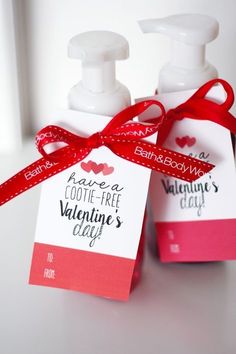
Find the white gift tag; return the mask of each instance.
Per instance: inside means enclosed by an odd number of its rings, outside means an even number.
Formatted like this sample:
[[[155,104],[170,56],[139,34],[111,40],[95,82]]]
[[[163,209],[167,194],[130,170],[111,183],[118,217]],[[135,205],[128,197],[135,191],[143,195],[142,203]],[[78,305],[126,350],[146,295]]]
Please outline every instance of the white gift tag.
[[[150,170],[114,155],[106,146],[94,149],[84,160],[51,178],[43,183],[38,218],[30,279],[30,283],[64,288],[82,291],[117,299],[124,300],[128,298],[135,261],[140,238],[150,175]],[[66,122],[57,124],[69,130],[74,131],[83,136],[88,136],[104,128],[112,118],[68,110],[60,113],[59,121]],[[157,137],[153,136],[148,140],[154,142]]]
[[[233,152],[230,132],[221,126],[207,120],[203,121],[186,118],[180,121],[176,121],[163,146],[168,148],[216,165],[210,173],[193,183],[184,182],[177,179],[153,172],[150,184],[150,198],[153,216],[156,227],[161,261],[202,261],[236,259],[236,210],[235,206],[236,196],[236,177]],[[167,111],[186,101],[196,91],[184,91],[150,97],[161,101]],[[220,102],[224,100],[224,93],[222,87],[218,86],[211,90],[207,97]],[[144,113],[141,117],[145,120],[151,117]]]

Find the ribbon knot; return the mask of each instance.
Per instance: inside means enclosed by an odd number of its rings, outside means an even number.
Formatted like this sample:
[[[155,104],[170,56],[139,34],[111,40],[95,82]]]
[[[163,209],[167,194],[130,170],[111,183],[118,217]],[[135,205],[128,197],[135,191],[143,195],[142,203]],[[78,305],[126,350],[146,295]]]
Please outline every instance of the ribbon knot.
[[[104,145],[104,140],[102,134],[99,132],[97,132],[93,134],[87,138],[86,143],[86,147],[88,147],[90,149],[94,149],[98,148],[103,145]]]
[[[167,120],[171,120],[174,121],[179,120],[179,121],[183,119],[183,112],[177,107],[178,108],[168,110],[167,115],[166,113],[166,118]]]

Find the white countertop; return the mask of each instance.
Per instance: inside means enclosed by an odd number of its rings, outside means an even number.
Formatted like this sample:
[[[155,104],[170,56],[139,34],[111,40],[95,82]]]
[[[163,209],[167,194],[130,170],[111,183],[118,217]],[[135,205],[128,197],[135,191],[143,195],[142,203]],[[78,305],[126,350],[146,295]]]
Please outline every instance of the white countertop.
[[[34,238],[34,233],[40,187],[36,187],[13,200],[0,208],[0,279],[1,283],[0,296],[0,354],[7,354],[144,354],[236,354],[236,262],[193,264],[160,264],[152,249],[150,239],[147,245],[142,281],[131,295],[129,302],[125,303],[111,301],[84,294],[57,289],[27,285]],[[0,156],[0,181],[2,182],[32,161],[38,156],[34,149],[33,143],[28,143],[20,153],[7,156]]]

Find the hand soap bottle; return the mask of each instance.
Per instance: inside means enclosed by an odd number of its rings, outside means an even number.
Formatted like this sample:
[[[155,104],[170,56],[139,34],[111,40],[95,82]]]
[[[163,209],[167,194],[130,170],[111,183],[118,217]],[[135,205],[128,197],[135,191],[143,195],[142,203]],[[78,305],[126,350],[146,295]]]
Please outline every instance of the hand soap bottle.
[[[216,68],[210,64],[205,59],[205,45],[213,40],[217,37],[219,30],[219,23],[213,18],[205,15],[195,14],[181,14],[163,18],[143,20],[138,23],[144,33],[161,33],[170,37],[171,41],[171,57],[169,62],[160,71],[158,86],[156,90],[156,94],[175,92],[198,88],[209,80],[216,78],[218,74]],[[163,261],[169,261],[163,258],[164,251],[162,249],[168,249],[168,252],[173,252],[169,259],[174,259],[178,262],[179,256],[177,247],[171,250],[172,243],[175,243],[176,237],[170,227],[164,231],[163,226],[166,222],[156,222],[159,220],[159,211],[156,213],[158,207],[157,194],[160,195],[160,181],[157,177],[157,173],[153,173],[151,178],[150,189],[150,203],[152,207],[149,213],[154,216],[157,239],[158,251]],[[181,245],[183,245],[186,232],[185,221],[178,223],[179,234],[182,229],[181,240]],[[171,196],[161,210],[171,210]],[[153,233],[149,224],[148,229],[149,233]],[[197,255],[193,261],[198,261],[198,255]],[[156,189],[156,193],[152,192]],[[164,245],[163,240],[166,240]]]
[[[129,46],[127,40],[122,36],[116,33],[108,31],[89,31],[75,36],[69,41],[68,50],[69,57],[82,60],[82,80],[70,90],[68,100],[69,108],[75,110],[112,117],[131,104],[131,99],[129,91],[126,86],[116,80],[115,71],[115,61],[129,58]],[[132,282],[132,289],[136,284],[140,278],[143,253],[144,233],[142,231]]]
[[[40,137],[46,145],[47,153],[54,151],[54,155],[60,159],[50,161],[49,168],[56,168],[50,171],[50,177],[42,185],[41,195],[35,234],[35,241],[30,274],[30,284],[47,286],[77,291],[120,301],[127,301],[132,290],[140,278],[143,252],[143,234],[142,230],[145,206],[151,170],[129,161],[129,155],[123,155],[122,150],[133,136],[132,132],[140,130],[140,125],[129,124],[126,130],[123,125],[128,120],[132,120],[136,110],[130,103],[129,90],[115,79],[115,60],[127,59],[129,52],[129,47],[125,38],[113,32],[94,31],[80,34],[69,41],[69,57],[82,59],[82,79],[69,93],[69,109],[59,109],[52,118],[46,130],[41,131]],[[156,134],[147,138],[151,142],[156,139]],[[128,132],[127,140],[120,138]],[[64,149],[56,153],[63,145]],[[120,151],[116,148],[120,146]]]

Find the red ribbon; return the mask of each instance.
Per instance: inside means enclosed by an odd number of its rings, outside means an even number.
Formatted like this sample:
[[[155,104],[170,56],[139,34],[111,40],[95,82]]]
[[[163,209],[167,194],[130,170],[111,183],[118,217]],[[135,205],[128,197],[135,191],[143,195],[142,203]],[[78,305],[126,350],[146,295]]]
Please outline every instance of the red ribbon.
[[[185,102],[177,107],[168,111],[159,131],[157,144],[162,147],[167,137],[175,122],[176,121],[181,120],[185,118],[189,118],[199,120],[208,120],[220,125],[226,128],[232,132],[232,133],[236,134],[236,121],[234,116],[228,111],[233,104],[234,100],[234,93],[232,88],[229,83],[222,79],[213,79],[202,86]],[[226,96],[225,101],[221,103],[214,102],[206,98],[207,93],[217,84],[221,84],[224,89]]]
[[[165,112],[164,108],[160,102],[153,100],[148,100],[136,104],[127,108],[115,116],[101,132],[98,132],[86,138],[78,136],[60,127],[51,125],[46,127],[39,131],[36,137],[36,144],[43,157],[21,171],[0,186],[0,205],[2,205],[20,194],[45,180],[77,163],[85,158],[93,149],[101,146],[105,146],[110,149],[113,153],[127,160],[154,170],[191,182],[197,179],[210,171],[215,166],[213,165],[155,145],[142,140],[158,131],[162,125],[165,118]],[[150,107],[152,105],[157,105],[161,111],[161,115],[151,122],[147,123],[142,123],[128,122]],[[45,149],[46,144],[64,142],[66,146],[48,154]]]

